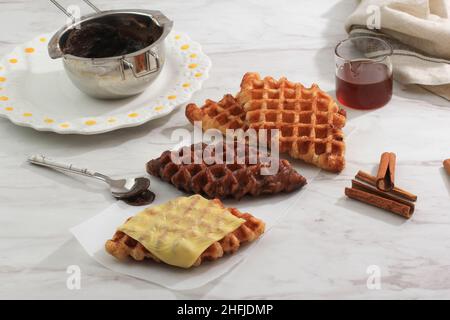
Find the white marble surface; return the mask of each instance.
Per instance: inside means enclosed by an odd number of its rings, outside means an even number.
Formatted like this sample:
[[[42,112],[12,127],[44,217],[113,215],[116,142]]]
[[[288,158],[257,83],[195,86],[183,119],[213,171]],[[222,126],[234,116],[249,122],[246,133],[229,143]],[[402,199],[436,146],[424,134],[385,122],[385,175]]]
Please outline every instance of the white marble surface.
[[[27,165],[24,160],[31,153],[39,152],[111,173],[129,176],[144,174],[143,164],[171,144],[170,133],[176,127],[189,127],[181,108],[170,116],[139,127],[91,137],[58,135],[15,126],[0,118],[0,298],[147,298],[151,299],[202,298],[339,298],[450,298],[450,180],[441,167],[442,159],[450,157],[450,103],[417,88],[405,88],[396,82],[394,97],[387,107],[371,112],[349,111],[349,125],[358,128],[348,137],[347,168],[340,176],[322,172],[307,188],[299,206],[267,234],[254,254],[227,275],[199,289],[179,292],[167,290],[156,285],[112,272],[95,263],[71,236],[68,229],[96,214],[113,202],[101,185],[71,178]],[[307,84],[317,81],[324,90],[332,91],[334,86],[333,47],[337,41],[346,37],[343,28],[344,19],[356,5],[356,1],[205,1],[116,1],[94,0],[102,8],[144,7],[161,9],[176,21],[176,29],[186,31],[202,45],[213,61],[211,75],[203,90],[194,96],[194,101],[201,102],[206,98],[218,98],[226,92],[236,92],[243,72],[254,70],[264,75],[285,76]],[[411,220],[407,221],[345,198],[342,193],[358,169],[374,170],[380,153],[387,150],[396,151],[398,158],[397,182],[419,195],[416,212]],[[5,54],[17,44],[30,39],[37,34],[54,30],[64,22],[64,17],[45,0],[0,0],[0,54]],[[70,265],[79,265],[82,272],[81,290],[68,290],[66,268]],[[381,271],[381,290],[369,290],[366,285],[368,275],[365,270],[371,265],[378,265]],[[65,0],[64,4],[78,2]]]

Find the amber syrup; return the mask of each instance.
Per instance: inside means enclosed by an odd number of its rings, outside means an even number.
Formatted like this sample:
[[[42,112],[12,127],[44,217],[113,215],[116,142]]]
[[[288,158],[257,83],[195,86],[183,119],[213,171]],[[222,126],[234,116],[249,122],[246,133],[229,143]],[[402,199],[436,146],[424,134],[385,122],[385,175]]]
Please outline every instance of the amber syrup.
[[[336,73],[336,94],[338,101],[342,104],[351,108],[367,110],[381,107],[388,103],[392,95],[393,79],[391,70],[385,64],[368,61],[364,61],[348,62],[339,67]]]

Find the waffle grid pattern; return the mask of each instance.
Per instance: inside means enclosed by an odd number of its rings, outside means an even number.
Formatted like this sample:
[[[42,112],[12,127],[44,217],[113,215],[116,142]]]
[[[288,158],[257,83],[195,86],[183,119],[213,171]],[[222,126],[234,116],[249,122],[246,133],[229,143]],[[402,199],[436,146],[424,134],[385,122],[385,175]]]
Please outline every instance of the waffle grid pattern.
[[[217,103],[209,99],[201,109],[196,104],[189,104],[186,109],[186,116],[191,122],[202,121],[202,129],[206,130],[214,128],[226,134],[226,129],[279,129],[280,153],[288,153],[292,158],[300,159],[324,169],[335,172],[341,172],[345,166],[345,144],[342,129],[345,125],[346,119],[345,111],[339,108],[333,99],[314,84],[309,89],[300,84],[291,82],[284,78],[276,80],[271,77],[261,79],[258,73],[247,73],[244,77],[241,84],[241,90],[235,98],[231,95],[227,95]]]
[[[306,179],[293,169],[290,163],[286,160],[280,160],[278,164],[278,171],[272,175],[261,175],[261,169],[268,166],[269,162],[262,158],[255,148],[246,145],[244,158],[238,157],[237,144],[214,148],[209,158],[199,158],[204,152],[208,145],[204,144],[200,146],[192,145],[188,148],[183,148],[179,150],[177,155],[181,161],[179,165],[172,160],[172,151],[164,151],[160,157],[149,161],[147,165],[147,173],[159,177],[163,180],[169,182],[179,189],[190,193],[201,194],[209,198],[222,198],[232,197],[239,200],[246,195],[257,196],[264,194],[273,194],[283,192],[290,192],[303,187],[306,183]],[[234,150],[234,157],[232,163],[226,163],[227,158],[232,158],[226,155],[230,150]],[[216,163],[216,152],[219,152],[218,157],[224,163]],[[193,163],[198,159],[202,159],[201,163]]]
[[[205,104],[202,110],[198,109],[195,104],[188,104],[187,109],[193,113],[189,116],[196,121],[203,121],[202,126],[203,130],[212,129],[218,129],[224,134],[226,133],[226,129],[245,129],[245,113],[243,107],[239,105],[236,99],[231,94],[227,94],[218,102],[209,99],[205,101]]]
[[[284,78],[277,81],[270,77],[260,79],[258,74],[250,73],[245,75],[241,85],[241,91],[237,97],[238,102],[242,105],[246,114],[246,122],[249,128],[260,129],[279,129],[280,152],[289,153],[292,157],[305,160],[325,169],[336,171],[342,170],[344,165],[344,156],[345,146],[343,133],[341,129],[345,124],[345,114],[337,106],[333,99],[320,90],[318,86],[314,84],[309,89],[300,84],[291,82]]]

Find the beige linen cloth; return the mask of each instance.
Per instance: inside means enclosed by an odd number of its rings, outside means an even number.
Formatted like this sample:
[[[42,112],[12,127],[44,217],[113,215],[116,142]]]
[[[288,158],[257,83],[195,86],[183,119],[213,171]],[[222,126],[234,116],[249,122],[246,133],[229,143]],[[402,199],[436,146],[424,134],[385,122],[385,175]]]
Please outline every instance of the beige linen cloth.
[[[440,96],[450,100],[450,0],[362,0],[357,8],[346,21],[346,29],[350,36],[367,35],[379,37],[389,42],[395,51],[392,57],[395,79],[404,84],[417,84]]]

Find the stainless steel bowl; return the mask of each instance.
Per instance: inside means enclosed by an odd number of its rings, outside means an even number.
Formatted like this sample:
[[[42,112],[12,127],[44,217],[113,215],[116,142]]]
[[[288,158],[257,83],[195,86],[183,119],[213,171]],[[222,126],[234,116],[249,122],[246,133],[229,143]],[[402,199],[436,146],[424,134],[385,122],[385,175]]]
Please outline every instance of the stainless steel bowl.
[[[92,97],[106,99],[115,99],[129,97],[142,92],[155,80],[160,73],[164,64],[165,56],[164,40],[171,30],[173,23],[159,11],[145,10],[110,10],[84,16],[77,22],[62,28],[53,36],[48,45],[48,52],[52,59],[62,58],[65,69],[70,79],[79,89]],[[141,50],[120,56],[101,58],[85,58],[63,53],[63,49],[69,33],[75,28],[83,26],[93,22],[100,23],[110,23],[112,18],[115,21],[124,21],[132,19],[148,26],[148,33],[153,28],[160,28],[160,35],[157,40]]]

